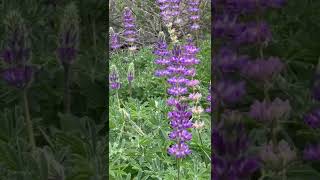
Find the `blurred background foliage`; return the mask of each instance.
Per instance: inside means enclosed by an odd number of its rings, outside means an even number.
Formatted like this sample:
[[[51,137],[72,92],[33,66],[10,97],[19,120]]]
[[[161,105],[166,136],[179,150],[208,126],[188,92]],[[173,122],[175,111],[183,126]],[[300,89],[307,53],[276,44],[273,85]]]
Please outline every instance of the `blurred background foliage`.
[[[79,55],[72,67],[71,98],[71,114],[63,114],[63,83],[64,79],[63,70],[56,56],[57,38],[60,22],[60,18],[64,8],[72,0],[0,0],[0,17],[5,17],[11,10],[17,10],[22,14],[31,37],[32,63],[36,68],[34,78],[29,91],[30,110],[34,128],[37,145],[36,151],[32,152],[26,136],[24,114],[20,92],[6,85],[4,81],[0,80],[0,179],[23,180],[98,180],[107,178],[106,158],[106,125],[107,117],[106,110],[107,95],[106,78],[107,66],[105,54],[106,48],[106,34],[107,30],[106,21],[106,2],[101,0],[79,1],[74,1],[78,8],[80,19],[80,47]],[[0,18],[0,47],[3,48],[4,31],[3,18]],[[4,69],[1,61],[0,70]]]

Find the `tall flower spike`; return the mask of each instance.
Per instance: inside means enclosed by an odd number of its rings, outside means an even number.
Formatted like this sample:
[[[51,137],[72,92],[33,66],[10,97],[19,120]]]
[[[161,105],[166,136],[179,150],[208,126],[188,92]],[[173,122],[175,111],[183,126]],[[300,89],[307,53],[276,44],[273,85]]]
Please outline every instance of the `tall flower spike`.
[[[72,64],[76,58],[78,53],[79,39],[79,20],[78,11],[77,7],[75,3],[69,3],[64,10],[63,15],[61,19],[60,29],[58,37],[58,47],[57,51],[58,57],[62,65],[64,66]]]
[[[19,12],[15,11],[13,11],[9,13],[8,14],[4,21],[6,32],[5,42],[5,46],[3,50],[1,52],[1,57],[0,58],[4,60],[6,63],[11,64],[17,65],[20,64],[24,64],[31,58],[30,43],[29,39],[28,38],[28,33],[26,28],[25,23]]]
[[[27,64],[31,57],[30,43],[27,30],[25,26],[24,21],[19,12],[15,11],[11,11],[6,17],[4,21],[6,32],[6,36],[4,44],[4,49],[0,53],[0,59],[3,59],[4,61],[9,67],[2,72],[2,77],[8,84],[17,88],[22,88],[26,87],[32,78],[32,68],[29,66]]]
[[[136,43],[136,33],[137,35],[135,28],[135,19],[132,12],[130,8],[126,7],[125,8],[123,14],[123,18],[124,30],[123,35],[124,33],[125,39],[126,41],[129,46],[129,50],[133,52],[134,51],[136,50],[135,41]]]
[[[109,44],[111,48],[111,50],[116,50],[120,48],[121,47],[118,33],[115,33],[112,27],[110,27],[110,42]]]
[[[188,3],[189,7],[188,11],[190,15],[189,16],[189,20],[191,21],[191,25],[190,27],[191,31],[196,31],[201,28],[200,27],[199,23],[198,23],[200,18],[199,11],[200,11],[199,7],[200,3],[200,0],[189,0]]]
[[[110,68],[109,80],[110,86],[113,89],[120,89],[121,85],[120,81],[119,74],[117,67],[115,65],[111,65]]]
[[[155,61],[155,63],[161,66],[160,69],[156,70],[155,75],[158,76],[166,76],[168,75],[168,71],[165,68],[169,65],[170,61],[169,56],[170,58],[170,53],[168,49],[168,46],[166,42],[164,33],[161,31],[159,34],[157,43],[155,44],[153,52],[157,57],[157,58]]]

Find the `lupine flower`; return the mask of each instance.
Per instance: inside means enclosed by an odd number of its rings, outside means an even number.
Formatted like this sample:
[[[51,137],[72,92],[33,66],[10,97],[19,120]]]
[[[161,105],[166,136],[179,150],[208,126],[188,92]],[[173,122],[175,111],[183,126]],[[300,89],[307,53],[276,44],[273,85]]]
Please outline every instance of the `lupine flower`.
[[[271,102],[264,100],[263,102],[255,101],[251,106],[249,114],[250,117],[255,119],[256,120],[264,122],[270,122],[273,120],[278,120],[282,118],[286,118],[290,112],[291,109],[290,104],[288,100],[284,101],[278,98],[277,98],[272,102]]]
[[[177,158],[183,158],[190,154],[191,154],[191,150],[190,150],[188,145],[183,142],[180,142],[182,143],[172,145],[172,146],[168,148],[168,153],[171,155],[176,157]]]
[[[200,122],[196,120],[193,124],[193,128],[198,129],[199,129],[203,128],[205,124],[204,121],[202,121]]]
[[[60,29],[58,37],[58,43],[57,54],[58,58],[62,64],[63,66],[68,65],[73,63],[76,58],[78,53],[79,37],[79,23],[78,10],[75,4],[71,3],[65,8],[64,12],[60,27]]]
[[[134,79],[134,71],[135,71],[134,67],[134,63],[132,61],[129,65],[128,69],[127,78],[130,84]]]
[[[170,0],[157,0],[157,4],[158,4],[160,10],[160,14],[165,24],[169,24],[171,17]]]
[[[284,67],[283,63],[277,58],[271,57],[269,59],[265,60],[248,61],[247,64],[243,65],[242,68],[241,72],[246,76],[252,79],[262,81],[268,81],[272,80],[272,78],[279,74]]]
[[[194,108],[193,106],[191,110],[193,114],[200,114],[204,111],[202,107],[200,106],[195,106]]]
[[[268,23],[262,22],[257,23],[253,22],[255,23],[250,23],[244,24],[242,25],[242,29],[236,34],[238,34],[234,39],[237,44],[244,44],[259,43],[263,43],[265,44],[272,40],[270,39],[272,38],[270,29],[267,24]]]
[[[170,64],[170,58],[169,60],[170,54],[167,44],[165,40],[165,36],[163,32],[160,32],[159,35],[158,40],[154,47],[153,54],[154,54],[158,57],[157,58],[155,61],[155,63],[162,66],[161,68],[162,69],[156,70],[155,75],[159,77],[161,77],[169,75],[169,71],[165,68]]]
[[[171,55],[169,59],[169,63],[166,68],[167,72],[168,72],[167,77],[168,77],[167,82],[172,86],[168,88],[168,92],[172,97],[168,99],[167,104],[175,107],[172,111],[167,114],[169,118],[172,131],[169,135],[169,138],[176,141],[176,144],[172,146],[168,149],[168,153],[178,158],[182,158],[191,153],[191,152],[188,146],[185,142],[191,140],[192,136],[188,129],[192,128],[193,124],[191,120],[192,113],[199,114],[204,110],[199,106],[190,108],[186,102],[187,98],[183,96],[189,94],[188,87],[194,88],[193,87],[199,84],[199,81],[194,79],[187,79],[195,76],[195,69],[191,66],[200,62],[195,56],[199,49],[192,43],[192,39],[189,37],[187,43],[183,46],[175,45],[172,51]],[[201,98],[199,94],[188,95],[189,97],[197,99]]]
[[[229,48],[228,48],[225,47],[220,49],[218,54],[217,55],[214,59],[214,62],[216,62],[220,72],[225,73],[230,73],[235,72],[242,69],[241,68],[249,61],[249,59],[248,57],[243,55],[241,56],[237,55],[234,51]]]
[[[200,0],[190,0],[188,1],[189,9],[188,7],[189,18],[191,22],[190,30],[191,29],[192,31],[196,31],[201,28],[200,27],[200,26],[198,22],[200,18],[199,11],[200,9],[199,8]]]
[[[313,145],[309,145],[304,149],[303,153],[303,157],[305,160],[312,161],[320,161],[320,144],[311,144]]]
[[[157,3],[159,7],[160,11],[160,15],[162,19],[166,26],[170,26],[169,24],[175,23],[178,24],[181,22],[181,18],[179,18],[180,13],[181,15],[180,6],[181,0],[157,0]]]
[[[120,89],[121,85],[119,77],[119,73],[117,67],[115,65],[111,65],[110,70],[109,80],[110,86],[113,89]]]
[[[117,33],[116,34],[111,26],[110,29],[110,46],[112,50],[116,50],[120,48],[121,47],[120,43],[119,36]]]
[[[201,98],[202,97],[201,93],[195,92],[197,93],[193,93],[189,94],[189,99],[191,99],[193,101],[197,101],[198,102]]]
[[[319,128],[320,126],[320,109],[318,108],[311,111],[311,112],[306,115],[305,114],[304,121],[310,128]]]
[[[184,105],[180,103],[179,103],[175,105],[176,109],[168,113],[168,116],[170,120],[170,124],[173,131],[169,134],[169,138],[173,140],[176,140],[177,144],[175,144],[168,148],[168,152],[169,154],[174,156],[177,158],[183,158],[191,153],[191,151],[188,146],[188,145],[184,143],[191,140],[192,136],[190,132],[186,129],[192,128],[193,124],[192,125],[191,119],[192,113],[188,110],[187,105]]]
[[[278,145],[274,145],[271,141],[269,144],[265,144],[261,149],[260,153],[260,157],[264,163],[268,166],[273,169],[279,169],[281,170],[283,166],[285,166],[296,158],[296,153],[289,145],[286,141],[282,140],[281,140]]]
[[[180,101],[172,97],[168,98],[170,99],[166,99],[168,100],[166,101],[168,106],[176,106],[179,102]]]
[[[17,88],[22,88],[26,86],[30,81],[32,77],[32,72],[33,74],[32,68],[28,66],[25,66],[21,67],[13,67],[6,69],[2,72],[2,76],[3,78],[8,84]]]
[[[15,11],[11,11],[7,16],[4,21],[4,22],[6,29],[6,34],[4,48],[0,53],[0,58],[2,59],[8,64],[16,65],[21,64],[25,64],[31,57],[31,53],[29,37],[24,21],[19,12]]]
[[[27,64],[31,57],[30,42],[28,37],[28,33],[24,23],[23,19],[19,13],[15,11],[11,11],[7,16],[4,22],[6,29],[6,35],[4,45],[4,49],[0,53],[0,58],[3,59],[7,66],[1,73],[3,79],[10,85],[17,88],[25,88],[31,80],[33,72],[32,68]]]
[[[237,18],[234,16],[226,14],[222,14],[224,15],[217,15],[216,19],[213,23],[213,36],[217,38],[222,38],[233,39],[237,36],[238,32],[240,32],[242,28],[242,26],[237,22]]]
[[[225,80],[216,83],[216,89],[214,90],[217,95],[217,96],[221,101],[222,102],[226,104],[233,104],[239,102],[243,97],[246,93],[245,81],[234,82],[230,80]]]
[[[219,129],[215,128],[212,132],[213,143],[212,146],[216,148],[214,148],[215,154],[213,157],[212,162],[213,166],[212,167],[213,179],[246,179],[251,176],[254,172],[258,170],[260,166],[260,164],[256,157],[249,155],[246,152],[248,148],[249,142],[247,137],[244,132],[243,125],[238,123],[234,123],[227,125],[218,125]],[[236,134],[233,137],[232,134]]]
[[[130,47],[129,48],[130,51],[134,51],[136,50],[136,46],[134,44],[136,41],[136,36],[135,23],[135,19],[131,10],[127,6],[124,10],[123,17],[124,31],[123,33],[125,37],[125,39],[127,43]]]

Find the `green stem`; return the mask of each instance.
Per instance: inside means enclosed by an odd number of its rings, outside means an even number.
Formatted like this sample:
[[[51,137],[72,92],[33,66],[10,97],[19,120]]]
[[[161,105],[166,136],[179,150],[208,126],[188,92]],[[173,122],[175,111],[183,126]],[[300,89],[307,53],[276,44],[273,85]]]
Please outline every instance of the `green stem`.
[[[178,175],[178,179],[176,180],[180,180],[180,161],[177,157],[177,167]]]
[[[129,97],[133,96],[132,95],[132,85],[130,81],[129,82]]]
[[[34,135],[33,128],[33,126],[30,116],[29,104],[27,96],[27,89],[24,89],[23,92],[23,97],[25,112],[27,127],[29,139],[30,143],[32,147],[32,150],[34,150],[36,146]]]
[[[71,110],[70,103],[71,105],[70,96],[70,88],[69,90],[70,86],[70,65],[65,65],[64,68],[65,77],[64,86],[64,105],[65,113],[69,113],[71,112],[70,108]]]
[[[119,112],[121,108],[120,101],[118,91],[117,89],[116,92],[116,96],[118,104]]]

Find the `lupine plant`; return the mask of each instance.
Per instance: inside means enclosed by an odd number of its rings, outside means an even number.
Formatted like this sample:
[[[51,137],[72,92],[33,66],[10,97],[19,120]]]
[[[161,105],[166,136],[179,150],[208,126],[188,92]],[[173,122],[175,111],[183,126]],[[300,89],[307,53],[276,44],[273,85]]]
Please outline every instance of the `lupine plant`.
[[[36,146],[33,127],[33,123],[30,116],[30,113],[28,97],[28,91],[32,78],[34,71],[33,67],[29,64],[31,57],[31,46],[29,36],[29,31],[26,27],[24,20],[21,15],[17,10],[9,12],[4,21],[6,28],[6,39],[4,48],[1,52],[1,59],[6,63],[6,69],[2,72],[2,76],[3,80],[7,82],[7,84],[18,89],[22,94],[24,105],[25,113],[25,117],[30,145],[34,149]]]
[[[64,106],[66,114],[71,112],[70,85],[72,75],[71,71],[72,65],[76,59],[78,54],[79,38],[80,33],[79,30],[79,23],[78,10],[75,4],[71,2],[65,9],[63,14],[61,18],[60,30],[58,36],[58,40],[57,57],[64,69],[65,86],[64,89]]]

